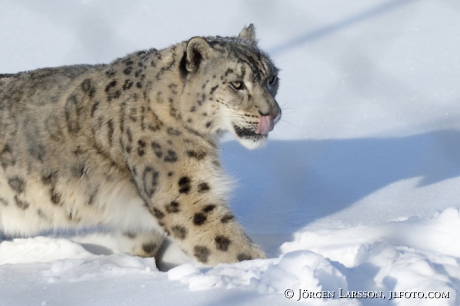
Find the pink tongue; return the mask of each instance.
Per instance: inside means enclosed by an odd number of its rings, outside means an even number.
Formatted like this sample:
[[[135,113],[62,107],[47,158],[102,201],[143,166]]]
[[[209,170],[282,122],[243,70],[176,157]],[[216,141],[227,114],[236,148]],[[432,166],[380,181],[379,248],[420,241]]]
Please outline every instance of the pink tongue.
[[[260,134],[265,135],[272,131],[274,127],[274,121],[272,116],[262,116],[260,119],[258,127],[256,131],[255,132],[256,134]]]

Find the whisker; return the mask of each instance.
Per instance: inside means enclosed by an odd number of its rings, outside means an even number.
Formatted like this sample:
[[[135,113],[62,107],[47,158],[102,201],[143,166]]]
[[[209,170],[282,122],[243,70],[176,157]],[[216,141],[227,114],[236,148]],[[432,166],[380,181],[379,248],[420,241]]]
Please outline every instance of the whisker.
[[[283,120],[282,120],[277,124],[281,124],[281,126],[282,126],[289,130],[289,132],[299,132],[299,130],[298,126],[295,125],[290,122]]]

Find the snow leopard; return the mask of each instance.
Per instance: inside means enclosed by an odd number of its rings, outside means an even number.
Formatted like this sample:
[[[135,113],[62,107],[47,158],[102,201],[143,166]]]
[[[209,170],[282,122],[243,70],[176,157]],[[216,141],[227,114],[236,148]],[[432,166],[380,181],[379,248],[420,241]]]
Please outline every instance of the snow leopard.
[[[266,53],[259,49],[253,24],[243,28],[238,36],[198,36],[161,50],[151,49],[133,53],[107,64],[62,66],[0,76],[0,230],[9,235],[34,235],[45,230],[85,228],[99,226],[114,229],[125,251],[135,256],[156,257],[165,237],[169,237],[198,266],[211,266],[267,257],[264,252],[247,236],[228,205],[231,183],[220,164],[218,142],[225,131],[233,133],[241,144],[249,149],[261,148],[283,113],[275,98],[279,86],[278,69]]]

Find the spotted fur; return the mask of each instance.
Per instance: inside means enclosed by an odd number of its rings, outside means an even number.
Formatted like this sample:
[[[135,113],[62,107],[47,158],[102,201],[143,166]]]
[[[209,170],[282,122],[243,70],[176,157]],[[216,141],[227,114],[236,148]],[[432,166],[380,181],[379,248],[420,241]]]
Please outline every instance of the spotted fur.
[[[256,133],[262,116],[271,116],[276,124],[282,113],[274,97],[278,88],[277,69],[267,55],[257,47],[253,25],[243,29],[238,37],[195,37],[162,50],[152,49],[131,54],[106,65],[82,65],[40,69],[28,72],[0,76],[0,229],[9,234],[31,235],[50,228],[79,228],[101,225],[117,229],[124,249],[132,254],[142,256],[156,256],[165,236],[169,236],[196,264],[212,266],[222,262],[232,262],[265,257],[264,253],[248,238],[226,205],[230,183],[220,167],[217,144],[222,131],[231,131],[243,145],[251,149],[262,146],[268,136]]]

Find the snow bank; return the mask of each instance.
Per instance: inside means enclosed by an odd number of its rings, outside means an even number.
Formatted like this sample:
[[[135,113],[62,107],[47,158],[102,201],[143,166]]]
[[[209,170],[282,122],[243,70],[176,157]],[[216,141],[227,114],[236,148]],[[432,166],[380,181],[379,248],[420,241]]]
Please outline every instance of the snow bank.
[[[89,253],[80,245],[66,239],[55,239],[48,237],[37,237],[33,238],[25,238],[27,239],[18,238],[11,241],[2,241],[0,244],[0,265],[5,264],[27,263],[36,262],[52,262],[59,259],[70,258],[86,258],[93,257],[93,254]]]
[[[460,241],[460,212],[454,208],[449,208],[429,218],[421,218],[414,216],[377,225],[356,226],[310,230],[306,228],[296,233],[292,242],[284,243],[281,247],[281,256],[277,258],[247,261],[234,264],[221,264],[214,268],[199,268],[187,263],[171,269],[167,274],[169,281],[184,283],[192,291],[211,289],[237,290],[261,296],[283,297],[289,295],[284,301],[298,300],[317,305],[373,305],[377,302],[381,305],[434,305],[431,298],[419,299],[391,298],[398,292],[412,292],[427,295],[431,292],[446,295],[450,298],[435,299],[436,305],[455,305],[459,303],[460,281],[460,246],[453,242]],[[121,253],[97,255],[88,251],[88,241],[95,245],[107,236],[91,234],[85,239],[81,237],[78,243],[62,238],[40,237],[3,241],[0,245],[0,265],[11,264],[25,264],[35,262],[51,262],[40,270],[40,279],[44,284],[82,282],[90,280],[117,278],[128,274],[150,276],[163,274],[157,270],[154,258],[140,258]],[[354,293],[374,295],[373,299],[339,298]],[[314,299],[310,294],[334,293],[333,298]]]
[[[199,269],[187,263],[168,271],[169,280],[179,280],[193,290],[200,290],[212,288],[242,289],[264,294],[285,294],[288,289],[294,290],[292,299],[299,300],[299,289],[314,293],[321,292],[335,292],[335,298],[331,299],[314,300],[307,298],[302,300],[323,305],[333,305],[340,301],[340,305],[355,305],[379,302],[383,305],[391,304],[414,305],[434,305],[434,300],[428,297],[429,293],[444,294],[450,298],[436,299],[436,305],[457,305],[460,300],[456,295],[460,290],[460,265],[458,261],[460,246],[452,247],[452,243],[460,238],[460,218],[458,209],[449,208],[428,219],[412,217],[402,221],[395,221],[375,226],[359,226],[298,233],[293,242],[285,243],[281,249],[284,254],[280,258],[220,265],[213,269]],[[351,292],[366,292],[377,296],[373,299],[362,300],[339,298]],[[394,292],[413,292],[424,295],[425,299],[393,298]]]
[[[105,256],[96,255],[88,251],[81,245],[67,239],[46,237],[36,237],[25,239],[14,239],[11,241],[3,241],[0,244],[0,265],[9,264],[23,264],[41,262],[51,262],[49,269],[45,270],[43,274],[47,282],[55,282],[60,281],[73,282],[102,277],[107,277],[134,272],[143,272],[158,271],[155,262],[155,258],[143,258],[135,257],[122,253]]]
[[[355,266],[359,251],[376,242],[386,242],[392,245],[399,246],[405,246],[423,251],[435,252],[454,257],[460,257],[460,245],[451,242],[460,241],[460,220],[459,211],[454,208],[448,208],[440,213],[438,212],[430,218],[421,218],[413,216],[403,220],[390,222],[372,226],[358,226],[343,228],[330,228],[312,231],[300,231],[294,235],[294,241],[285,243],[281,247],[282,252],[284,253],[296,250],[308,249],[333,260],[338,261],[348,267]]]
[[[96,259],[68,259],[58,260],[53,263],[50,268],[43,273],[46,280],[51,283],[56,282],[74,282],[92,279],[112,277],[123,275],[130,273],[149,273],[153,271],[158,271],[156,267],[154,258],[143,258],[135,257],[125,254],[115,254],[117,255],[102,256]]]
[[[286,254],[277,259],[256,260],[232,264],[223,264],[219,265],[213,269],[198,269],[189,264],[185,264],[172,269],[168,273],[169,280],[179,280],[183,283],[187,284],[191,290],[202,290],[211,288],[242,289],[254,292],[260,294],[272,294],[281,295],[288,289],[292,288],[296,291],[300,288],[307,288],[311,291],[334,290],[337,288],[343,288],[347,291],[347,284],[345,276],[327,260],[322,256],[306,250],[304,251],[297,251]],[[359,305],[356,301],[350,300],[340,305]],[[322,305],[326,302],[319,300],[318,303]],[[332,301],[333,305],[339,301]]]

